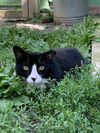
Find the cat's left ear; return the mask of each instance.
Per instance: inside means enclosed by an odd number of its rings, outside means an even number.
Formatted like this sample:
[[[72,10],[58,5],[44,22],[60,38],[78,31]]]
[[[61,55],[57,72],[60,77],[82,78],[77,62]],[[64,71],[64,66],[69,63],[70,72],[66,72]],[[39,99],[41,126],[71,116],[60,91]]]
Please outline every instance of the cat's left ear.
[[[56,51],[52,50],[49,51],[44,53],[44,57],[47,59],[52,60],[56,54]]]
[[[16,59],[22,59],[20,58],[25,57],[26,53],[23,49],[17,46],[13,46],[13,51],[15,55]]]

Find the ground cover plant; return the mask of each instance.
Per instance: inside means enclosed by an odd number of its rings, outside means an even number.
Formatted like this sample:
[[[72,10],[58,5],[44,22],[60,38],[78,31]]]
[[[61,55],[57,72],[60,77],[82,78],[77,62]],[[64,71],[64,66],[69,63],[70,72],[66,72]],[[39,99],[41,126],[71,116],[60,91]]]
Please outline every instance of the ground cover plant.
[[[15,65],[15,59],[12,50],[12,46],[17,45],[27,50],[34,51],[44,51],[50,49],[50,48],[65,47],[73,46],[78,48],[81,53],[86,57],[90,57],[89,51],[91,42],[95,39],[94,32],[96,25],[92,18],[86,19],[80,24],[68,29],[54,29],[49,31],[45,31],[31,30],[25,28],[23,29],[19,29],[15,27],[4,27],[0,28],[0,133],[25,133],[29,132],[36,133],[99,133],[100,129],[100,73],[98,73],[96,77],[91,74],[92,70],[92,66],[86,67],[82,65],[82,72],[76,77],[67,73],[64,79],[56,85],[51,85],[50,91],[46,93],[46,88],[35,88],[34,86],[24,83],[17,77],[16,77],[14,69]],[[77,73],[77,67],[74,71]]]

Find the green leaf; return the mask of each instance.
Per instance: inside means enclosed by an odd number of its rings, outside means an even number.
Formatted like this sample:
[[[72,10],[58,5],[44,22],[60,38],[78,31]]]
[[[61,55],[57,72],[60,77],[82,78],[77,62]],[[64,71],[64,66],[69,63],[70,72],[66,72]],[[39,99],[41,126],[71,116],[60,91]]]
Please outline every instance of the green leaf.
[[[6,112],[12,108],[12,102],[11,104],[10,100],[6,99],[0,99],[0,112]]]
[[[29,97],[22,95],[23,96],[13,98],[11,101],[12,102],[14,106],[20,106],[24,105],[29,104],[31,100],[30,99]]]

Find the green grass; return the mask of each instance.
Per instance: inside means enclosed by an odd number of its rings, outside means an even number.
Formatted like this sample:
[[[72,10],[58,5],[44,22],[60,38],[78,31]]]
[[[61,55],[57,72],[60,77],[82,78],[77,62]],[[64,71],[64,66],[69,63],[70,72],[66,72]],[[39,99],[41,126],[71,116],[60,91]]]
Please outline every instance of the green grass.
[[[59,29],[50,31],[46,31],[30,30],[25,28],[21,29],[14,27],[4,27],[0,28],[0,133],[25,133],[30,132],[35,133],[77,133],[75,132],[82,133],[99,133],[100,129],[100,73],[98,73],[97,77],[91,74],[92,70],[92,66],[82,66],[82,72],[75,76],[69,74],[71,73],[67,73],[64,79],[56,85],[50,85],[51,88],[49,92],[45,92],[46,88],[36,88],[33,86],[22,82],[15,74],[15,60],[12,48],[15,44],[27,50],[34,51],[44,51],[50,49],[50,48],[65,47],[73,46],[79,49],[80,52],[86,57],[90,56],[89,50],[91,42],[95,37],[94,32],[96,25],[92,19],[90,18],[84,20],[84,22],[73,27],[65,30],[63,29]],[[77,73],[77,67],[74,71]]]

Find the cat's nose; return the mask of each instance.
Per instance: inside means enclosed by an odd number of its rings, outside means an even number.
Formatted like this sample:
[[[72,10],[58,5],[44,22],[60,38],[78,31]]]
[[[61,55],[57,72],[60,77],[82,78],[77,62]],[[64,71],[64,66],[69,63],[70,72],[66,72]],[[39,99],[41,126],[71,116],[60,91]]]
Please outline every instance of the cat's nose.
[[[30,78],[34,81],[37,79],[35,78]]]

